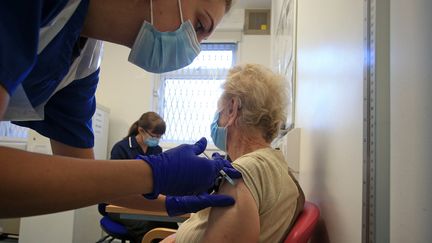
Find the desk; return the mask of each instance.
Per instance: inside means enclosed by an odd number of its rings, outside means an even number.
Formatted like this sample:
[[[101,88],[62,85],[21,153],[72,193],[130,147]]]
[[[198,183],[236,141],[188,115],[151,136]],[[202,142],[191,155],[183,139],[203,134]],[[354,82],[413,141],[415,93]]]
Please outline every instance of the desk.
[[[122,219],[144,220],[149,221],[173,222],[182,222],[186,220],[190,217],[190,214],[175,216],[177,217],[169,217],[166,213],[150,211],[133,209],[118,206],[112,205],[108,205],[106,208],[106,212],[113,213],[118,213]]]

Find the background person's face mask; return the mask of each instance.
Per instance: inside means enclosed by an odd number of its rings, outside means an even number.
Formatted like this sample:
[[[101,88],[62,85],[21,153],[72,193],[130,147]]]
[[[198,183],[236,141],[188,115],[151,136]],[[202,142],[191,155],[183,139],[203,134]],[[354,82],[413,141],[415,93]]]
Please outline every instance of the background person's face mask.
[[[148,145],[146,146],[153,147],[154,147],[158,145],[159,144],[159,140],[158,138],[150,137],[151,138],[147,138],[144,142]]]
[[[149,72],[158,73],[168,72],[182,68],[190,64],[201,51],[195,30],[190,20],[184,22],[182,12],[180,0],[178,0],[179,10],[182,24],[180,26],[176,31],[170,32],[161,32],[155,29],[153,25],[153,13],[152,0],[150,1],[151,15],[151,23],[144,22],[138,34],[130,53],[128,60],[132,63],[140,67]]]

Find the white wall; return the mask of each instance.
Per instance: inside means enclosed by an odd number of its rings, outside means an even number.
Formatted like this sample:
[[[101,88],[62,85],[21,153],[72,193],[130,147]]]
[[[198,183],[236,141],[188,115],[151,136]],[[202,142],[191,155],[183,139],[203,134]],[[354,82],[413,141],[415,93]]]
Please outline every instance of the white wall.
[[[128,129],[131,124],[138,119],[142,113],[152,110],[153,75],[135,66],[127,61],[130,49],[125,47],[109,43],[104,43],[104,55],[101,66],[100,80],[96,94],[97,102],[110,109],[110,121],[108,149],[108,154],[113,145],[127,134]],[[268,66],[270,65],[270,35],[240,35],[240,40],[238,48],[238,63],[244,63],[248,62],[259,63]]]
[[[61,242],[62,243],[67,243],[96,242],[101,236],[102,230],[99,225],[99,221],[101,216],[98,212],[97,205],[52,214],[21,218],[19,233],[19,243],[32,243],[36,242],[53,243]],[[27,143],[27,150],[33,152],[48,154],[52,154],[49,139],[30,129],[28,134]],[[99,123],[102,127],[95,137],[95,147],[101,149],[102,145],[106,146],[105,125]],[[104,113],[103,107],[98,104],[96,113]],[[105,119],[108,114],[104,114],[102,119]],[[93,122],[93,126],[98,123]],[[97,159],[102,159],[97,157]]]
[[[270,35],[243,35],[242,41],[239,44],[239,58],[238,63],[256,63],[261,64],[265,66],[270,67]]]
[[[73,239],[74,215],[74,210],[63,212],[38,216],[21,218],[20,232],[19,237],[19,243],[33,243],[37,242],[52,243],[73,243]],[[95,241],[98,239],[94,239]]]
[[[127,61],[130,49],[122,46],[104,42],[104,55],[101,66],[100,80],[96,94],[97,102],[109,108],[110,112],[108,148],[108,155],[113,145],[113,144],[126,136],[130,125],[134,122],[145,112],[151,110],[151,103],[153,86],[152,77],[149,73],[132,64]]]
[[[391,7],[391,123],[391,178],[390,193],[391,197],[390,218],[390,242],[398,243],[406,242],[415,243],[432,242],[432,188],[432,102],[432,47],[431,43],[432,37],[432,1],[428,0],[391,0]]]
[[[361,242],[362,204],[362,168],[363,70],[363,1],[353,1],[337,0],[321,1],[303,0],[298,2],[297,49],[298,60],[297,67],[297,74],[296,127],[301,128],[300,181],[306,195],[306,199],[318,204],[327,229],[330,242],[335,243],[352,243]],[[318,242],[326,242],[323,238]]]

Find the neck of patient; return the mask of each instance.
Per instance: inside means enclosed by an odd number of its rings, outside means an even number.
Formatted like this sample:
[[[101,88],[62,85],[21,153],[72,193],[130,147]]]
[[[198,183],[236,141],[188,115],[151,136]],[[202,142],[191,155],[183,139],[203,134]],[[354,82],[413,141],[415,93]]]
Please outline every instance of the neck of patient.
[[[236,130],[228,135],[227,148],[227,152],[229,156],[233,161],[245,154],[250,153],[259,149],[266,148],[270,148],[270,143],[265,141],[260,132],[252,132],[244,133]]]

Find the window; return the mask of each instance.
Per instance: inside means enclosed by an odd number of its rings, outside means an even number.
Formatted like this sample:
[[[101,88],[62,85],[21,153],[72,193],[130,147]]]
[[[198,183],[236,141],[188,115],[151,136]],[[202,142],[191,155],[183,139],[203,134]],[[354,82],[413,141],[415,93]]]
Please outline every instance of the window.
[[[28,136],[28,128],[15,125],[16,124],[13,124],[9,121],[0,121],[0,138],[6,138],[24,139],[26,140]]]
[[[164,142],[175,143],[189,143],[194,142],[204,136],[211,144],[210,131],[210,125],[217,107],[217,102],[222,91],[220,87],[226,76],[229,69],[235,64],[236,44],[230,43],[207,43],[201,45],[202,51],[194,61],[188,66],[179,70],[167,73],[161,74],[156,87],[158,87],[157,98],[157,111],[164,119],[167,125],[167,129],[165,134],[162,139]]]

